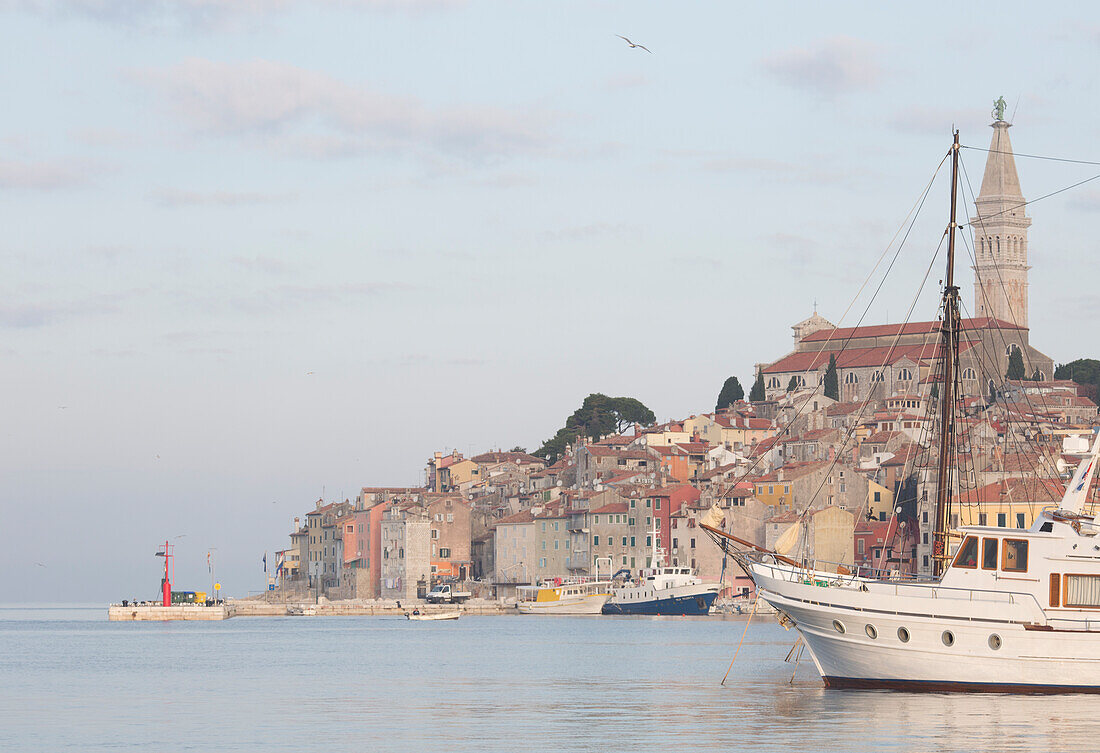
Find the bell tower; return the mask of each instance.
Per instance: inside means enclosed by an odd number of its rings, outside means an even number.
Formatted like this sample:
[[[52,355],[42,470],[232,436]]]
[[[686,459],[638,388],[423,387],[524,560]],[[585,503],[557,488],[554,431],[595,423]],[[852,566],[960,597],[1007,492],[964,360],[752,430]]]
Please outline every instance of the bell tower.
[[[993,135],[980,192],[976,200],[976,215],[970,220],[976,240],[975,293],[973,316],[980,318],[989,317],[1028,328],[1028,229],[1032,220],[1025,215],[1025,200],[1022,195],[1008,132],[1011,125],[1003,119],[1003,98],[993,110]]]

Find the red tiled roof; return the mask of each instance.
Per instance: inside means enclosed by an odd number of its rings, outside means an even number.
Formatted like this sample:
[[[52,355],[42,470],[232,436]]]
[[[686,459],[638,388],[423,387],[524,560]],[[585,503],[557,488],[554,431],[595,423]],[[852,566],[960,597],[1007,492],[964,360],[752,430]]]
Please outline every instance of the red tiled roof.
[[[605,505],[597,509],[591,510],[591,514],[616,513],[624,513],[628,512],[628,505],[624,502],[618,502]]]
[[[494,528],[501,525],[522,524],[534,521],[534,516],[530,510],[524,510],[509,516],[501,519],[491,524]]]
[[[872,368],[892,365],[906,359],[918,364],[930,362],[936,358],[940,348],[940,343],[928,343],[908,345],[865,347],[850,347],[842,351],[817,351],[795,352],[764,368],[763,373],[768,374],[788,372],[801,372],[826,368],[831,354],[836,356],[837,367],[841,369],[860,368]],[[960,342],[960,353],[964,353],[977,344],[971,341]]]
[[[934,334],[940,331],[941,321],[929,321],[900,324],[875,325],[819,330],[803,338],[801,342],[819,342],[827,340],[833,342],[869,337],[876,337],[919,334]],[[988,329],[1020,330],[1025,328],[997,319],[985,317],[977,318],[961,319],[961,331]]]

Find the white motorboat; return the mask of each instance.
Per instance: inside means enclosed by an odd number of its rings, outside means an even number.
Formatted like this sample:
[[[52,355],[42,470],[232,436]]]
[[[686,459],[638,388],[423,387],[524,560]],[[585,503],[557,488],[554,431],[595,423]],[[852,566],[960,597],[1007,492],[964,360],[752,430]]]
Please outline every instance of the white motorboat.
[[[585,615],[599,614],[611,596],[611,581],[587,580],[582,578],[573,580],[549,581],[537,586],[521,586],[517,589],[518,593],[517,609],[524,614]]]
[[[459,611],[454,612],[424,613],[412,612],[405,615],[408,620],[417,621],[429,621],[452,620],[457,620],[461,615]]]

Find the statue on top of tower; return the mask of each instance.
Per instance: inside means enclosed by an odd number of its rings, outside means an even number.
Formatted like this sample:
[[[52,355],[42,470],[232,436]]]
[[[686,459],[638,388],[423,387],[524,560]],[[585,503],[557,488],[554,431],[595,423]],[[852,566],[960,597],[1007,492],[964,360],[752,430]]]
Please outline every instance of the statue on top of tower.
[[[997,121],[1004,121],[1004,114],[1007,104],[1002,95],[996,100],[994,102],[994,106],[991,115]]]

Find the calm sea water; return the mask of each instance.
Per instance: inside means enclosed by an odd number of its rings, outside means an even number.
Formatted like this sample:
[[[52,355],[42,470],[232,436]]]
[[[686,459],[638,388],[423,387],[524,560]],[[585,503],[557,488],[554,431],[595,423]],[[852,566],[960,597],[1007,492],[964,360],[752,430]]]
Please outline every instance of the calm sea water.
[[[823,690],[806,656],[791,684],[792,667],[782,661],[794,638],[768,618],[756,617],[725,688],[719,684],[745,625],[744,619],[467,617],[455,622],[411,623],[399,618],[238,618],[219,623],[107,623],[105,608],[0,607],[0,750],[7,751],[485,751],[853,751],[1094,751],[1100,749],[1099,699],[1086,696],[949,695]]]

